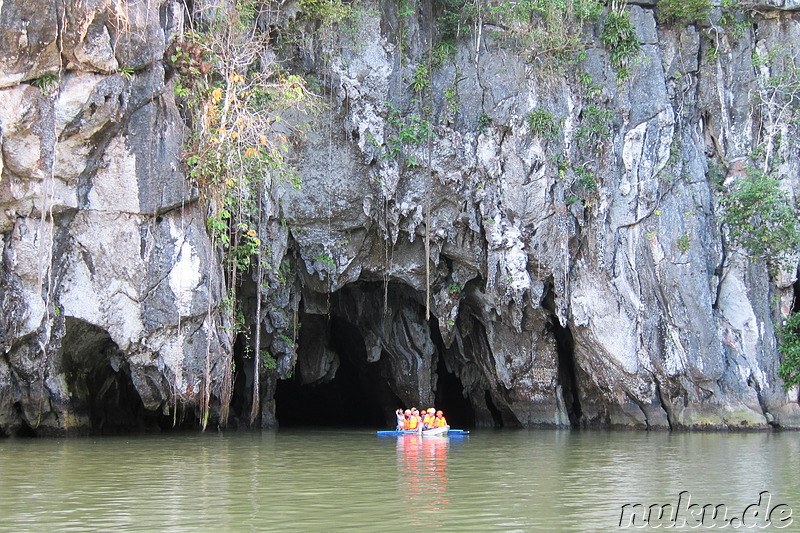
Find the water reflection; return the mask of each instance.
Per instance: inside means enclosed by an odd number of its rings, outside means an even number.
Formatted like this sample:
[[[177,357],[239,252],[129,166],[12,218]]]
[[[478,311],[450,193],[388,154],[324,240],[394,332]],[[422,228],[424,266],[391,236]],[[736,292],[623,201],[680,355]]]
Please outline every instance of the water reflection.
[[[441,515],[447,508],[449,501],[447,493],[447,458],[449,443],[449,437],[434,437],[426,438],[414,435],[404,435],[397,438],[396,446],[398,463],[398,472],[404,495],[403,503],[410,523],[430,526],[438,524],[434,517]]]

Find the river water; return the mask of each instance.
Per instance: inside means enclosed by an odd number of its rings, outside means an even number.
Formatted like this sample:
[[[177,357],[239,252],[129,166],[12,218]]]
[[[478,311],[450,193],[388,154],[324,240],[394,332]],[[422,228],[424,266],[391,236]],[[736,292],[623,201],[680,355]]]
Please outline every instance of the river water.
[[[645,506],[670,504],[679,509],[671,525],[692,511],[683,505],[724,504],[728,518],[749,513],[752,524],[761,509],[780,508],[784,521],[759,522],[770,530],[789,525],[784,531],[800,531],[800,514],[788,525],[785,509],[800,511],[800,432],[749,434],[573,431],[476,431],[467,437],[378,437],[371,430],[283,430],[276,432],[240,432],[46,440],[0,439],[0,531],[397,531],[405,527],[449,531],[616,531],[620,522],[652,528],[655,522],[623,514],[622,505],[640,503]],[[670,530],[703,530],[710,523],[694,521]]]

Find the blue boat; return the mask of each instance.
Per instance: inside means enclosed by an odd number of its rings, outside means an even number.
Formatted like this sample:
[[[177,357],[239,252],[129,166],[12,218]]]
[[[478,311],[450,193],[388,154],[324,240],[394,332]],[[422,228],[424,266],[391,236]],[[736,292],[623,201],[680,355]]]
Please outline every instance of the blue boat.
[[[415,430],[403,430],[399,431],[395,430],[390,430],[378,431],[376,432],[378,436],[392,437],[405,435],[432,436],[460,436],[469,434],[469,431],[461,429],[453,429],[448,426],[419,431]]]

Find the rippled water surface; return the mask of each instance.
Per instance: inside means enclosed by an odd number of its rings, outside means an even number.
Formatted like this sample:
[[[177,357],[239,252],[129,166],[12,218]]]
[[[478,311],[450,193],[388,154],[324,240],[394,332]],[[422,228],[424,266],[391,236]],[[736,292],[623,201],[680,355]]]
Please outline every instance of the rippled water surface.
[[[618,432],[524,431],[478,431],[463,438],[376,437],[372,431],[295,431],[55,440],[0,440],[0,531],[396,531],[404,527],[455,531],[617,531],[622,505],[629,503],[656,504],[677,503],[678,493],[686,490],[698,504],[724,504],[733,514],[758,501],[760,491],[770,491],[773,506],[782,502],[798,512],[795,523],[785,530],[800,531],[800,434],[685,434]]]

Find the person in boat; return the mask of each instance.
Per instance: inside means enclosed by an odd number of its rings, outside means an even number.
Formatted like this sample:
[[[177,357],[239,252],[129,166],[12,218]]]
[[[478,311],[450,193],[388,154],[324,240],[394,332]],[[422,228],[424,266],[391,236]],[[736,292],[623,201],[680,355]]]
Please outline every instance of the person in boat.
[[[429,429],[434,427],[435,413],[435,408],[429,408],[424,414],[422,421],[423,429]]]
[[[396,431],[399,431],[404,429],[405,421],[405,417],[404,413],[402,409],[396,409]]]
[[[414,431],[420,429],[420,419],[418,415],[416,408],[412,408],[410,415],[407,419],[406,430]]]
[[[443,427],[448,425],[445,417],[444,416],[442,410],[437,410],[439,411],[436,411],[435,417],[433,425],[434,428]]]
[[[402,426],[401,427],[402,430],[408,430],[410,425],[410,421],[412,414],[411,410],[410,409],[406,409],[404,413]]]

